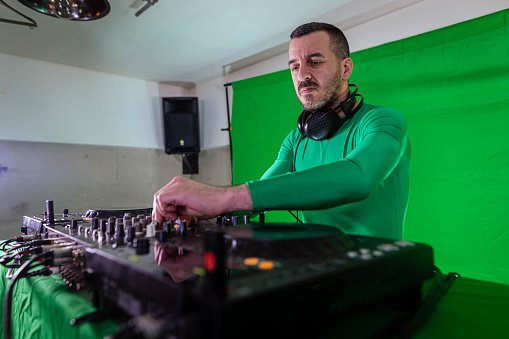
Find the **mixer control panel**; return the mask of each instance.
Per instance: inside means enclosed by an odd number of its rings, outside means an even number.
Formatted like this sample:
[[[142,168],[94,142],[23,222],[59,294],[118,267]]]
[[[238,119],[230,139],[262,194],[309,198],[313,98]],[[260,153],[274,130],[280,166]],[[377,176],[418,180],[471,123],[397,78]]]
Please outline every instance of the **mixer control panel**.
[[[78,290],[91,289],[97,307],[115,306],[131,317],[152,316],[167,324],[161,331],[168,331],[172,334],[188,331],[205,331],[191,335],[198,337],[214,332],[217,338],[259,337],[264,335],[263,328],[273,328],[275,318],[291,324],[298,318],[305,322],[311,334],[331,323],[335,323],[341,315],[365,309],[384,300],[419,293],[422,281],[433,275],[433,254],[430,246],[413,242],[347,235],[337,228],[323,225],[288,223],[253,223],[247,216],[223,215],[214,220],[200,221],[192,217],[183,217],[160,224],[151,220],[151,208],[113,208],[89,210],[83,213],[54,212],[52,201],[47,201],[45,213],[23,217],[22,233],[38,235],[42,238],[63,239],[74,244],[73,260],[59,266],[62,279],[70,286]],[[246,334],[246,328],[252,328],[246,320],[255,318],[259,326]],[[303,333],[289,333],[287,326],[273,333],[283,336]],[[201,326],[190,325],[197,320]]]

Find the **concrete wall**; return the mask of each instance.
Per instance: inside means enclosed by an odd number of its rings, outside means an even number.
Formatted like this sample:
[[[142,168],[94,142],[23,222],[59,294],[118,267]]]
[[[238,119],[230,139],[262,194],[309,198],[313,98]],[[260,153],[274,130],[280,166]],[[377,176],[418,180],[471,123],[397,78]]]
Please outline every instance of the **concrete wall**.
[[[13,236],[19,231],[23,215],[29,215],[45,212],[45,200],[53,200],[56,212],[60,213],[66,207],[72,212],[84,212],[91,208],[122,207],[151,207],[153,194],[177,175],[182,175],[182,155],[168,155],[158,149],[137,148],[15,141],[0,141],[0,239]],[[203,150],[199,155],[199,174],[191,175],[183,175],[195,180],[215,185],[231,185],[230,155],[228,146]]]

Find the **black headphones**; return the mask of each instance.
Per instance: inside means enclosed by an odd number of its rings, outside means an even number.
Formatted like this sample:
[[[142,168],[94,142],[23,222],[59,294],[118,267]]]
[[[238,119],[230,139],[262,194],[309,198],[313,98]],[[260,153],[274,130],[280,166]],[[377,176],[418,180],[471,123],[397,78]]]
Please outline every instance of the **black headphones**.
[[[363,97],[361,94],[357,94],[358,88],[355,84],[349,84],[349,87],[354,85],[355,91],[349,91],[348,98],[341,102],[336,107],[325,112],[315,111],[317,112],[311,112],[304,109],[299,115],[297,124],[299,132],[303,135],[303,138],[308,137],[311,139],[318,141],[328,139],[333,136],[346,121],[352,118],[355,113],[359,110],[363,103]],[[361,98],[359,105],[352,110],[356,101],[356,96],[360,96]],[[338,109],[341,109],[345,115],[340,118],[338,114]]]

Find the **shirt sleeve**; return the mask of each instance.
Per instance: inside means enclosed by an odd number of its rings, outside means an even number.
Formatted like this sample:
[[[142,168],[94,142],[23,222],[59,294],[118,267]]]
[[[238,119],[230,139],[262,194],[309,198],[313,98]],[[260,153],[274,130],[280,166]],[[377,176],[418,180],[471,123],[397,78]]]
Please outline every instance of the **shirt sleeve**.
[[[354,148],[344,159],[293,173],[286,173],[293,165],[293,151],[284,150],[284,166],[276,162],[262,179],[248,182],[253,204],[253,212],[283,209],[314,210],[325,209],[365,199],[380,185],[382,181],[390,175],[404,152],[407,142],[407,127],[406,120],[402,114],[394,110],[386,108],[382,108],[370,114],[365,115],[358,127],[359,140]]]

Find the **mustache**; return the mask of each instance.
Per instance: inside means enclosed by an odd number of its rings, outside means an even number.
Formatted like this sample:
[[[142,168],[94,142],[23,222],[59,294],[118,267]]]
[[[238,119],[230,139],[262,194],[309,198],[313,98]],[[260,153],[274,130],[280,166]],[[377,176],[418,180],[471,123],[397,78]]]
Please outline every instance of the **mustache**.
[[[317,88],[319,87],[317,83],[316,83],[311,80],[306,80],[306,81],[299,83],[299,84],[298,88],[300,92],[300,90],[305,87],[312,87]]]

